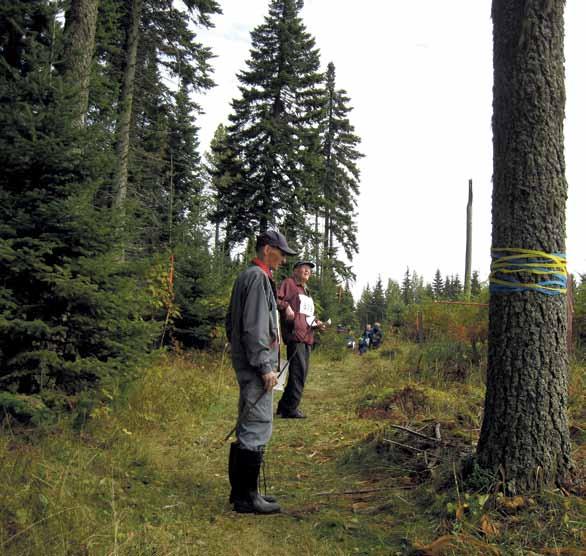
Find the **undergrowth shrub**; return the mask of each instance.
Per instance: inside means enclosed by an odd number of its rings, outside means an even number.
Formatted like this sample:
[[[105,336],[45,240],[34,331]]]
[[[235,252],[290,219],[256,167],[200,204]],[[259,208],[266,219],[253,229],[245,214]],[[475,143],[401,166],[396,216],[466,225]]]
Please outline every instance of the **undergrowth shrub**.
[[[468,381],[475,372],[485,368],[487,355],[488,315],[487,308],[483,305],[448,305],[436,303],[419,304],[408,307],[405,325],[402,332],[403,338],[414,341],[406,363],[408,372],[422,378],[437,380]]]
[[[460,342],[445,340],[446,341],[420,344],[419,349],[411,351],[406,362],[409,372],[415,376],[439,382],[447,380],[465,382],[484,365],[486,360],[485,354],[479,355],[470,345]]]
[[[331,329],[319,334],[319,337],[314,350],[323,357],[336,362],[344,361],[348,355],[353,354],[352,350],[347,347],[347,335],[343,333],[339,333]]]
[[[7,421],[0,437],[0,477],[10,477],[11,488],[0,489],[0,552],[13,555],[60,554],[82,555],[99,554],[116,554],[123,556],[173,552],[183,521],[193,522],[198,518],[187,503],[179,505],[178,498],[188,499],[196,491],[201,495],[196,482],[197,471],[193,466],[194,434],[203,435],[197,425],[216,402],[229,374],[226,364],[221,368],[218,358],[210,354],[195,353],[178,356],[165,355],[151,367],[145,369],[124,398],[92,406],[88,417],[77,431],[64,419],[50,429],[7,430]],[[161,507],[183,512],[181,519]],[[175,455],[170,458],[171,446]]]

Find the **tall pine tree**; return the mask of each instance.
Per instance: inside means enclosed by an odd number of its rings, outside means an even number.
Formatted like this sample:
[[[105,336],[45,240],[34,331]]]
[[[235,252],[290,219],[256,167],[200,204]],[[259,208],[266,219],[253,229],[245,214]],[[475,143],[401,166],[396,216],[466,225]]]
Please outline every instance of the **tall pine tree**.
[[[139,294],[136,282],[118,262],[115,256],[117,237],[111,230],[112,218],[108,211],[95,207],[94,196],[102,181],[103,163],[113,156],[110,147],[102,141],[106,130],[94,121],[87,128],[79,125],[80,103],[70,101],[75,92],[68,75],[64,77],[54,70],[54,52],[59,50],[61,37],[55,3],[38,1],[14,3],[0,7],[0,29],[10,29],[8,42],[2,42],[0,70],[0,126],[5,131],[0,140],[0,271],[3,278],[0,290],[0,389],[9,392],[2,395],[2,403],[9,412],[15,409],[19,394],[53,405],[62,396],[76,396],[85,390],[112,389],[129,378],[137,355],[145,350],[149,338],[148,327],[142,319],[145,297]]]
[[[319,134],[318,126],[323,108],[323,91],[320,86],[323,78],[319,71],[319,57],[314,40],[306,30],[300,16],[301,0],[272,0],[266,20],[251,33],[252,47],[246,69],[239,74],[241,97],[233,101],[227,137],[227,148],[231,154],[230,164],[227,171],[238,178],[232,183],[229,196],[220,203],[216,218],[225,221],[228,242],[232,244],[242,241],[254,233],[275,225],[284,225],[297,233],[304,230],[311,234],[306,218],[313,190],[308,184],[315,183],[318,164]]]
[[[444,289],[444,282],[439,269],[437,269],[432,283],[432,288],[434,299],[438,300],[442,298]]]
[[[324,257],[334,260],[336,253],[336,244],[342,246],[348,259],[352,261],[352,257],[358,250],[356,237],[355,210],[359,193],[359,170],[356,162],[363,156],[357,149],[360,139],[355,133],[348,116],[351,109],[348,105],[349,99],[345,90],[336,88],[335,65],[329,62],[326,75],[326,110],[324,114],[323,156],[322,187],[324,230]]]

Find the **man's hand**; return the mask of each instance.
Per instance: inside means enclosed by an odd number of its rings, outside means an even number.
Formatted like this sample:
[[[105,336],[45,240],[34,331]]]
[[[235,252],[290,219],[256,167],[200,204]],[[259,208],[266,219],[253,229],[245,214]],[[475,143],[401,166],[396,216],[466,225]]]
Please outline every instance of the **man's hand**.
[[[327,326],[324,322],[317,320],[315,324],[317,328],[321,331],[325,331]]]
[[[264,386],[264,390],[268,392],[270,391],[277,385],[278,377],[277,373],[274,371],[270,372],[262,375],[263,384]]]
[[[295,314],[290,305],[288,305],[285,311],[285,316],[286,320],[290,321],[294,320],[295,316]]]

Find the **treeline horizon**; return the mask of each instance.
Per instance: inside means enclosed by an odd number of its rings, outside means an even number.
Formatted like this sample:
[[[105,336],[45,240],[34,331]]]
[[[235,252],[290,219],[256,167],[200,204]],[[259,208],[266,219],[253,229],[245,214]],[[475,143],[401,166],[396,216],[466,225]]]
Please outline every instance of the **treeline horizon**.
[[[485,283],[481,282],[478,271],[472,271],[471,280],[470,297],[465,294],[463,285],[458,274],[442,276],[441,271],[437,268],[432,282],[425,282],[424,278],[415,271],[407,267],[401,283],[389,277],[385,287],[380,275],[372,288],[369,283],[364,287],[356,305],[356,314],[358,322],[363,326],[375,322],[401,323],[406,309],[412,305],[416,305],[429,301],[479,301],[482,296],[485,302],[488,291]]]

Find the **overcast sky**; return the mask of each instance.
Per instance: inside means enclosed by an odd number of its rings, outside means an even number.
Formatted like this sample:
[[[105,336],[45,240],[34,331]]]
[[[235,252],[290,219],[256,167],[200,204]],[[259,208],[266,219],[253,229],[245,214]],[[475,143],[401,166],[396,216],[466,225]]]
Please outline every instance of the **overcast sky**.
[[[473,231],[473,269],[479,270],[482,280],[488,277],[490,263],[492,147],[492,23],[490,17],[490,0],[361,0],[306,0],[301,16],[320,50],[323,69],[331,60],[336,66],[337,87],[346,89],[352,102],[351,121],[362,139],[361,192],[358,202],[358,237],[360,251],[352,265],[358,278],[353,290],[358,294],[367,283],[373,284],[379,276],[400,281],[407,267],[431,281],[437,268],[444,274],[464,274],[466,210],[468,179],[474,180]],[[566,157],[569,192],[567,219],[567,252],[570,272],[586,272],[586,194],[582,181],[586,175],[585,72],[582,52],[586,52],[586,35],[582,29],[586,18],[586,0],[566,0]],[[206,151],[217,125],[227,122],[231,100],[238,95],[236,72],[243,70],[250,51],[250,31],[264,21],[270,0],[221,0],[223,15],[215,17],[215,29],[201,33],[199,39],[214,50],[215,80],[218,86],[198,100],[205,112],[199,119],[201,149]]]

